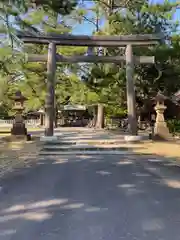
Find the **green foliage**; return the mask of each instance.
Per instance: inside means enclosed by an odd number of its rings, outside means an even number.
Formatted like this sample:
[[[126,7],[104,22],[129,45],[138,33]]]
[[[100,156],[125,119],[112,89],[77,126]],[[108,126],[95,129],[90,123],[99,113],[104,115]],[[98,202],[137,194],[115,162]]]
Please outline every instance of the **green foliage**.
[[[30,2],[34,2],[36,7],[42,6],[42,7],[47,13],[50,10],[54,12],[59,14],[64,15],[70,14],[70,13],[76,6],[78,2],[77,0],[46,0],[34,0]]]
[[[46,64],[38,63],[24,63],[23,66],[23,81],[19,82],[19,87],[28,99],[25,105],[27,111],[32,110],[36,110],[45,106],[47,73]],[[66,99],[71,95],[69,101],[75,103],[84,102],[84,86],[81,82],[77,74],[79,68],[79,64],[75,64],[71,65],[67,63],[61,63],[57,64],[56,77],[56,87],[55,91],[56,97],[56,102],[59,107],[62,104],[66,104]],[[54,14],[54,12],[45,13],[43,9],[38,9],[35,13],[28,15],[26,19],[28,18],[29,24],[34,25],[34,19],[36,24],[41,25],[41,31],[46,32],[66,33],[71,31],[71,27],[66,24],[63,16],[58,16]],[[57,47],[57,53],[65,55],[72,55],[77,54],[79,55],[84,54],[86,48],[66,47]],[[47,46],[29,44],[24,49],[26,53],[47,54]],[[39,18],[35,17],[40,13],[41,17]],[[41,21],[45,16],[46,20]],[[40,22],[38,24],[38,19]]]
[[[29,44],[22,49],[17,40],[15,33],[17,28],[21,30],[28,30],[32,34],[39,31],[46,33],[49,32],[64,33],[71,32],[71,27],[66,24],[63,15],[68,14],[72,10],[73,10],[77,2],[75,1],[53,1],[36,1],[36,6],[30,1],[9,1],[15,7],[11,9],[5,0],[0,2],[2,17],[0,20],[1,29],[3,34],[2,38],[4,42],[0,49],[0,68],[1,90],[0,97],[2,100],[2,106],[6,106],[8,112],[11,113],[12,102],[9,97],[14,94],[17,89],[22,91],[23,93],[28,99],[25,105],[25,111],[34,110],[44,107],[45,103],[47,74],[46,73],[47,69],[46,64],[36,63],[26,63],[23,54],[23,49],[26,54],[47,54],[47,46]],[[67,72],[72,70],[77,71],[78,65],[75,64],[72,68],[67,64],[60,64],[57,68],[56,76],[57,80],[56,91],[57,102],[64,102],[65,99],[67,95],[71,94],[70,90],[70,86],[75,86],[77,82],[72,84],[73,80],[71,76],[67,77]],[[73,48],[65,48],[57,49],[58,52],[69,55],[73,55],[73,52],[81,54],[85,50],[82,48],[78,49],[71,47]],[[4,40],[7,39],[7,34],[9,34],[9,40],[11,40],[11,45]],[[3,83],[7,87],[2,87]]]
[[[96,34],[101,35],[139,34],[160,33],[168,37],[177,30],[178,23],[172,19],[174,14],[176,5],[166,1],[160,4],[150,4],[149,1],[143,0],[137,1],[131,0],[129,1],[122,1],[119,6],[112,11],[112,6],[108,5],[108,1],[99,1],[98,5],[102,14],[106,21],[105,27],[96,28]],[[145,64],[147,65],[136,65],[134,79],[135,77],[136,97],[142,102],[155,96],[160,89],[166,95],[171,97],[180,87],[180,55],[179,37],[176,33],[171,41],[162,43],[158,46],[154,47],[134,47],[134,54],[140,56],[146,55],[155,56],[156,61],[156,65]],[[99,64],[91,65],[83,78],[85,79],[89,88],[97,93],[100,101],[124,108],[126,104],[126,88],[125,67],[124,63],[120,63],[119,66],[112,64]],[[109,56],[120,55],[124,54],[123,49],[111,48],[105,49],[103,54]]]
[[[176,134],[176,133],[180,133],[180,120],[174,119],[170,120],[168,120],[167,123],[169,129],[171,133]]]
[[[112,116],[115,117],[121,118],[125,118],[127,114],[127,110],[122,108],[118,106],[111,105],[107,105],[106,108],[106,116],[107,118],[111,118]]]
[[[1,38],[2,42],[6,41],[10,42],[12,47],[15,45],[20,45],[21,41],[16,37],[16,33],[19,28],[24,31],[34,34],[41,32],[41,27],[38,23],[46,22],[46,17],[51,13],[55,17],[62,15],[68,15],[72,11],[73,11],[78,3],[78,0],[62,0],[64,1],[56,0],[4,0],[0,0],[0,26]],[[34,23],[31,22],[30,16],[33,17]]]

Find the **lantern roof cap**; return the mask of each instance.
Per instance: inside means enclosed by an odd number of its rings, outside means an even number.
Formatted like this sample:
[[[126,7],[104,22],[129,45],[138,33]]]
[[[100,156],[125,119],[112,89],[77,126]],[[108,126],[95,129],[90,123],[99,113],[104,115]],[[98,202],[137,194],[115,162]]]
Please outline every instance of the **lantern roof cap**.
[[[16,91],[14,96],[10,97],[14,100],[17,101],[24,101],[28,99],[26,97],[22,95],[21,91],[17,90],[19,91]]]
[[[163,93],[159,91],[156,96],[155,99],[157,101],[163,101],[167,99],[167,98]]]

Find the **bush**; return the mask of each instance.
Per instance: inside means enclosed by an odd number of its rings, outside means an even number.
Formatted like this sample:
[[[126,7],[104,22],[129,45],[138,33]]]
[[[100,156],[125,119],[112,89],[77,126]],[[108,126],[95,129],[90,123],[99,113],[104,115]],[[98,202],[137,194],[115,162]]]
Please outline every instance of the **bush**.
[[[127,114],[127,110],[122,108],[118,106],[108,105],[110,106],[106,106],[106,118],[111,119],[112,117],[121,118],[125,118]]]
[[[171,133],[180,133],[180,120],[174,119],[170,119],[172,120],[168,120],[167,123],[169,129]]]

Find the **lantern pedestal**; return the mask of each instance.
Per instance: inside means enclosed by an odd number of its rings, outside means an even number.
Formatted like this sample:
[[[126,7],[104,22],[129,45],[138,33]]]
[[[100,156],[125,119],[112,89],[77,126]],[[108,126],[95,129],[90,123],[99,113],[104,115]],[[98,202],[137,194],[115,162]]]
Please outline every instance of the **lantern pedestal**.
[[[19,123],[15,122],[13,125],[12,129],[11,130],[11,135],[16,135],[21,136],[19,135],[23,136],[27,136],[27,128],[26,128],[24,123],[22,122],[23,123],[17,122]]]
[[[14,120],[13,126],[11,130],[11,135],[16,135],[21,136],[19,135],[23,136],[27,136],[27,127],[26,129],[25,124],[22,117],[20,113],[17,113],[15,117],[15,122]]]
[[[22,138],[24,139],[25,137],[28,141],[29,137],[27,133],[27,127],[26,129],[25,124],[22,115],[24,109],[23,104],[26,99],[21,93],[22,92],[18,91],[13,98],[13,99],[15,102],[14,108],[12,109],[16,111],[16,114],[12,129],[11,130],[11,135],[14,137]]]

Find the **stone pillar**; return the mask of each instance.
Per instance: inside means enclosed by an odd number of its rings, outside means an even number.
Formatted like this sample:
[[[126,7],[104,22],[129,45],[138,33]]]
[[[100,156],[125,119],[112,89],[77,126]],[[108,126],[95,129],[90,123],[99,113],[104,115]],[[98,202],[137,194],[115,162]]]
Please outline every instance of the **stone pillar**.
[[[126,79],[127,97],[127,101],[128,119],[128,126],[129,134],[133,136],[136,136],[138,133],[137,123],[136,110],[135,90],[134,85],[134,61],[133,56],[132,45],[127,45],[125,54],[126,60]]]
[[[157,103],[155,107],[156,113],[157,113],[156,118],[154,129],[154,137],[155,139],[159,139],[170,140],[172,136],[171,135],[168,128],[164,118],[164,112],[167,107],[164,104],[164,99],[163,99],[161,94],[161,96],[159,95],[158,94],[158,99]],[[160,99],[159,96],[162,98]]]
[[[45,136],[50,136],[50,137],[54,135],[54,126],[55,108],[55,101],[54,103],[55,97],[55,81],[56,63],[56,47],[55,43],[49,43],[48,53],[47,72],[47,91],[45,109]]]

